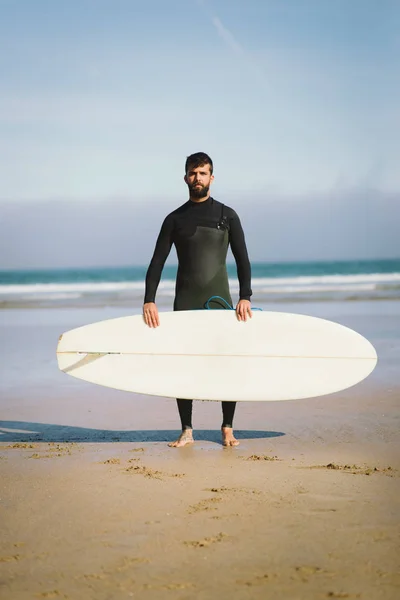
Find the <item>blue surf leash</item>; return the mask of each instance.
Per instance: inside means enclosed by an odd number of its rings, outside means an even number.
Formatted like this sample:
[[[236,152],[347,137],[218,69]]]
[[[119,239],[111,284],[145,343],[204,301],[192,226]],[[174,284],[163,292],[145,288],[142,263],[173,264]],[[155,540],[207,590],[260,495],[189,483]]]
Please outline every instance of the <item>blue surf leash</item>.
[[[227,309],[231,310],[235,310],[223,297],[217,296],[211,296],[207,301],[205,304],[205,309],[209,310],[213,310],[209,305],[209,304],[211,301],[216,299],[221,300],[225,303]],[[254,310],[262,311],[263,310],[262,308],[253,307],[251,308],[252,312]]]

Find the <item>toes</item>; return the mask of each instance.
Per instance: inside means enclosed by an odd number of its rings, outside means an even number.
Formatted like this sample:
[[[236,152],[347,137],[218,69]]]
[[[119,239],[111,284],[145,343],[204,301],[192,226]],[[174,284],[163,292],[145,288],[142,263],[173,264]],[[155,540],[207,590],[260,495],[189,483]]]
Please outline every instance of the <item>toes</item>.
[[[223,440],[223,446],[230,447],[236,446],[239,445],[239,441],[235,440],[237,439],[232,439],[228,440],[224,439],[226,440]]]
[[[194,440],[193,439],[189,439],[183,438],[184,439],[179,439],[173,442],[168,443],[168,446],[171,447],[181,447],[194,442]]]

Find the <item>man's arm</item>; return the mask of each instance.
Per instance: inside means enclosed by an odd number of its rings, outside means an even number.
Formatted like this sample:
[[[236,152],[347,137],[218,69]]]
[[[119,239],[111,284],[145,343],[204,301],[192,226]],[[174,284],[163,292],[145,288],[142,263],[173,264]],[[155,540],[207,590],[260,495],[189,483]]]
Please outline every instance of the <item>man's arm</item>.
[[[239,295],[240,299],[250,300],[252,294],[251,285],[251,267],[248,255],[244,234],[239,217],[233,210],[233,215],[230,219],[230,235],[229,239],[231,247],[237,266],[237,271],[240,289]]]
[[[173,240],[173,217],[168,214],[162,225],[151,261],[146,274],[145,285],[145,293],[143,311],[143,315],[146,323],[150,326],[155,326],[159,325],[159,321],[157,308],[155,304],[155,299],[163,268],[172,246]]]
[[[229,239],[232,251],[236,262],[239,285],[239,301],[236,308],[237,316],[239,320],[247,321],[247,315],[251,317],[252,315],[250,300],[252,294],[251,285],[251,267],[248,255],[244,234],[239,217],[234,210],[230,220],[230,224]]]

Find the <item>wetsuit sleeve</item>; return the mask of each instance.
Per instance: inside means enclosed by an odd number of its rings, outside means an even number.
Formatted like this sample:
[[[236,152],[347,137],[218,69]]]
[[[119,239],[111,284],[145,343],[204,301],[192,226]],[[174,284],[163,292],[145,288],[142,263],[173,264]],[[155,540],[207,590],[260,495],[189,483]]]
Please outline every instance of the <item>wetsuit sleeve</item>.
[[[156,292],[158,287],[165,262],[170,252],[173,241],[173,228],[174,222],[173,217],[170,215],[166,217],[163,223],[156,243],[155,250],[146,274],[145,285],[145,292],[144,303],[151,302],[155,302]]]
[[[232,251],[236,262],[239,285],[239,295],[240,299],[250,300],[252,294],[251,285],[251,268],[246,245],[244,233],[238,215],[232,210],[233,215],[230,219],[230,235],[229,239]]]

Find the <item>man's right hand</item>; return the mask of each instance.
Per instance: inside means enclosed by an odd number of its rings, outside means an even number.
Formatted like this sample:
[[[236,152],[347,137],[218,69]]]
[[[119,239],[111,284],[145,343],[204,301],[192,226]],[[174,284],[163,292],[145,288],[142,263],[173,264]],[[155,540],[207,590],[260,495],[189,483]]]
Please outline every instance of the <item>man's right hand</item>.
[[[145,322],[149,327],[154,328],[160,325],[160,323],[157,306],[154,302],[148,302],[143,305],[143,317]]]

